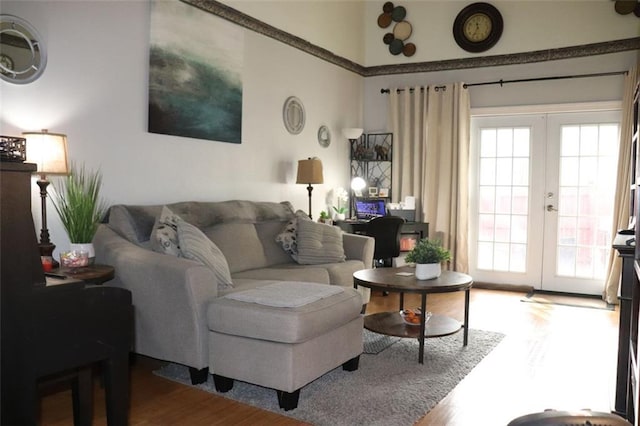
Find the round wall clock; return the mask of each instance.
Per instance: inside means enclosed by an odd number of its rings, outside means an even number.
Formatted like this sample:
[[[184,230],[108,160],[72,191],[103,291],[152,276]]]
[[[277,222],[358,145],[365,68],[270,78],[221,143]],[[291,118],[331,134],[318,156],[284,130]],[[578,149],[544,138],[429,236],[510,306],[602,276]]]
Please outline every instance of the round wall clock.
[[[460,11],[455,20],[453,26],[453,35],[456,42],[460,47],[467,51],[476,53],[486,51],[495,45],[501,37],[503,29],[503,20],[499,11],[493,5],[486,3],[480,2],[468,5]]]

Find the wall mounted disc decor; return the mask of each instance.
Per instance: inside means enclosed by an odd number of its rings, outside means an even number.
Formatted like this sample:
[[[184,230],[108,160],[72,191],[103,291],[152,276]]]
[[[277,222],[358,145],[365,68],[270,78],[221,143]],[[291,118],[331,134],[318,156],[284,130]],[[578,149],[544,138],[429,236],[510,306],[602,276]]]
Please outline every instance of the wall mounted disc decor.
[[[383,13],[378,16],[377,23],[380,28],[389,28],[393,22],[394,24],[390,32],[385,33],[383,37],[383,43],[388,46],[389,52],[393,55],[398,55],[401,53],[408,57],[413,56],[416,51],[416,46],[412,43],[405,43],[412,33],[412,27],[410,23],[405,20],[407,13],[406,8],[402,6],[396,6],[391,2],[387,2],[382,6]]]
[[[329,147],[329,146],[331,142],[331,135],[330,131],[326,125],[321,125],[318,131],[317,137],[319,145],[325,148]]]
[[[283,107],[283,120],[285,127],[290,134],[299,134],[303,130],[305,123],[305,111],[302,103],[296,96],[287,97]]]

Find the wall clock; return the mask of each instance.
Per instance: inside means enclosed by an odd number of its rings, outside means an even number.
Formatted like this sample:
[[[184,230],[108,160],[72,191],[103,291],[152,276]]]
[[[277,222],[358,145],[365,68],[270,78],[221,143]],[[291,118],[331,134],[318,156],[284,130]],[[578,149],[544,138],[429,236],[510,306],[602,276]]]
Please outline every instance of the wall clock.
[[[453,35],[456,42],[460,47],[467,51],[476,53],[486,51],[495,45],[501,37],[503,29],[503,20],[499,11],[493,5],[486,3],[481,2],[468,5],[458,13],[453,25]]]

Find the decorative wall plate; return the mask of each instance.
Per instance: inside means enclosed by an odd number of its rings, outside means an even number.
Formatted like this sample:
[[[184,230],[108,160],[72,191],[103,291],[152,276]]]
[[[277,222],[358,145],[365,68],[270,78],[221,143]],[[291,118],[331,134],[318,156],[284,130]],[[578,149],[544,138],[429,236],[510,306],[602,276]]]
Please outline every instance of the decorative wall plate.
[[[329,146],[331,142],[331,135],[330,131],[326,125],[322,125],[319,129],[317,134],[318,142],[322,147],[329,147]]]
[[[293,96],[287,98],[283,107],[283,121],[285,127],[290,134],[299,134],[303,130],[305,123],[305,112],[303,104],[297,97]]]

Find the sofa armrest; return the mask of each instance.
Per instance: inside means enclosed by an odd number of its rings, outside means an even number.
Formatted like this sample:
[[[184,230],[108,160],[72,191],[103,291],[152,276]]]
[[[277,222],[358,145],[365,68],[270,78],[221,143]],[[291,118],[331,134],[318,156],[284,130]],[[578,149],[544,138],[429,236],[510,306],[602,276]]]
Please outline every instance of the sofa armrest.
[[[209,302],[217,296],[217,280],[210,269],[193,261],[155,252],[132,243],[123,238],[105,224],[101,224],[93,241],[95,248],[97,262],[114,266],[115,270],[115,279],[104,284],[125,288],[131,291],[135,314],[135,352],[163,360],[175,362],[199,369],[208,366],[208,353],[206,311]]]
[[[373,260],[375,240],[373,237],[347,233],[343,233],[343,245],[347,261],[348,260],[361,260],[364,264],[366,269],[373,267]]]

